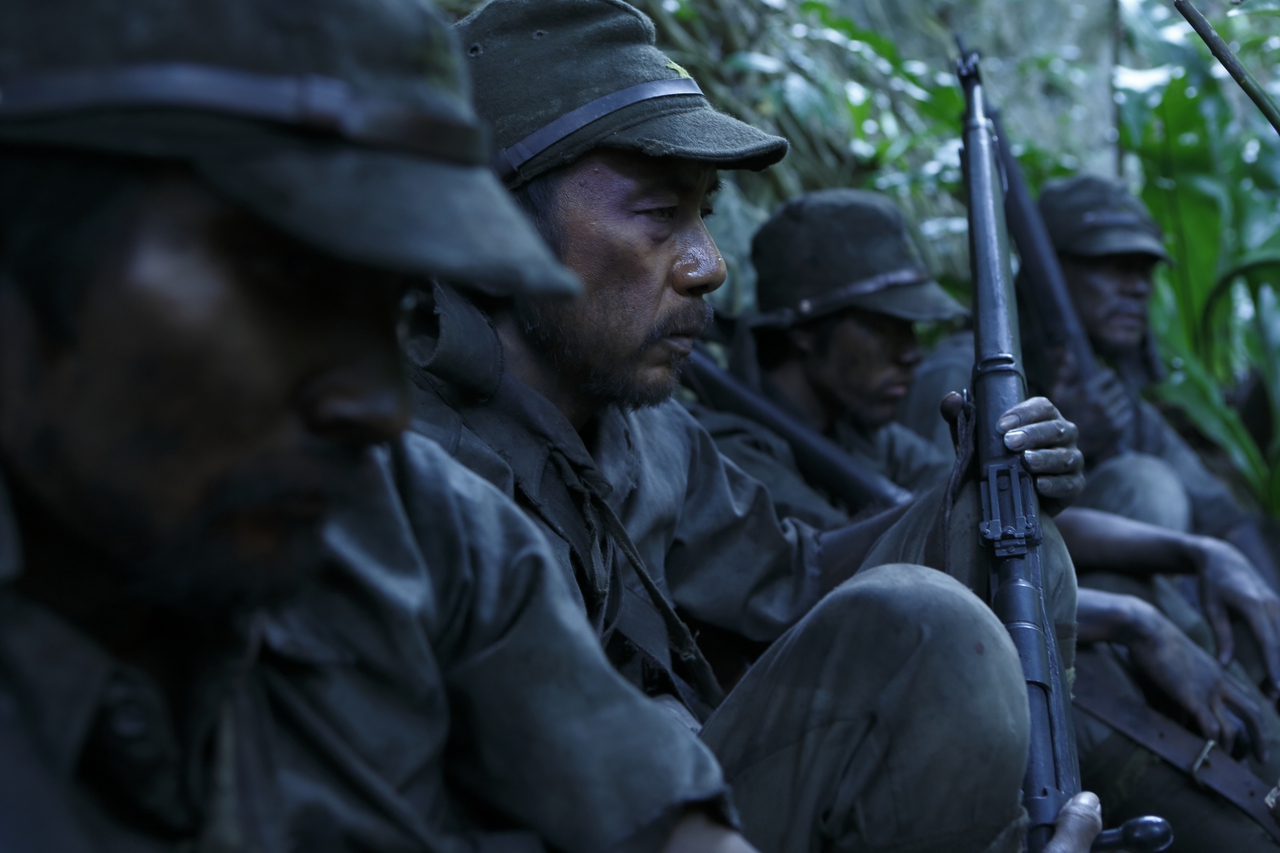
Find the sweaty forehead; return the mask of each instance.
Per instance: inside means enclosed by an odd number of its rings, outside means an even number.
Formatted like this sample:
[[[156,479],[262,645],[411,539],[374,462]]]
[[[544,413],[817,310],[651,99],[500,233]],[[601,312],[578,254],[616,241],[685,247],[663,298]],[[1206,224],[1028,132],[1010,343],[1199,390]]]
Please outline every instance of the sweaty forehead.
[[[625,151],[602,149],[591,153],[578,162],[575,171],[593,173],[600,178],[620,180],[637,192],[671,191],[683,195],[691,194],[712,195],[721,187],[717,169],[710,164],[679,158],[659,158]]]

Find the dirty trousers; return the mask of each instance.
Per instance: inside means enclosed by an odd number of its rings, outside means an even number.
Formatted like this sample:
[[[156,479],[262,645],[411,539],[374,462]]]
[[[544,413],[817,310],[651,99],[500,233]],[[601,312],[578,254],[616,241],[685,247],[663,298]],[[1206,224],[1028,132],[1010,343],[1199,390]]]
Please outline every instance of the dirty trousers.
[[[822,851],[1004,853],[1019,850],[1026,820],[1018,798],[1028,747],[1027,699],[1019,662],[1007,632],[981,600],[951,577],[919,565],[893,564],[862,571],[836,589],[767,651],[706,723],[702,736],[719,758],[730,781],[747,838],[764,853]]]

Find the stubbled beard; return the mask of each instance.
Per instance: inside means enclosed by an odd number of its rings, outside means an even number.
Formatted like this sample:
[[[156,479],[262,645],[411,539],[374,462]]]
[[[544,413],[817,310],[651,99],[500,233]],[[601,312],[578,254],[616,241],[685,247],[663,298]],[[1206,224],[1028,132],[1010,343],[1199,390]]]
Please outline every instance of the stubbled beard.
[[[624,354],[614,352],[615,341],[609,329],[600,329],[597,335],[585,335],[572,328],[568,321],[574,304],[534,299],[517,299],[514,306],[516,317],[524,334],[533,346],[548,359],[556,370],[575,378],[577,386],[583,394],[606,404],[612,404],[631,410],[657,406],[670,398],[679,385],[679,372],[685,357],[673,352],[669,358],[670,376],[664,381],[642,381],[638,374],[653,347],[672,335],[695,329],[700,333],[713,319],[713,307],[700,301],[689,303],[661,320],[634,351]]]

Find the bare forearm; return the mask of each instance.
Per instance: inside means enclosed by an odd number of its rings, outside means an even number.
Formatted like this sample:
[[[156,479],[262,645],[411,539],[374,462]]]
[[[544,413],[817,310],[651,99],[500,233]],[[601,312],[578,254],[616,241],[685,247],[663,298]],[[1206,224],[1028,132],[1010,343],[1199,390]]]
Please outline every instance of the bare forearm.
[[[1150,633],[1151,623],[1158,615],[1158,611],[1142,600],[1132,596],[1109,593],[1091,589],[1081,588],[1078,595],[1077,626],[1077,640],[1082,643],[1113,642],[1125,645]]]
[[[1141,576],[1157,574],[1191,574],[1198,570],[1196,537],[1104,512],[1080,508],[1069,508],[1058,515],[1055,520],[1078,572],[1105,571]]]

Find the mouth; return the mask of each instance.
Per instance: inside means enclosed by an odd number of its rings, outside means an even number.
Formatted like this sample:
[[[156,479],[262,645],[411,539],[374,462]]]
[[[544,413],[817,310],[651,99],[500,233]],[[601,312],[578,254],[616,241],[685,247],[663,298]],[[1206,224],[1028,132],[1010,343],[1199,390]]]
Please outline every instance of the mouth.
[[[662,340],[674,353],[682,357],[688,356],[692,351],[694,342],[697,336],[696,333],[683,332],[670,335],[662,339]]]

